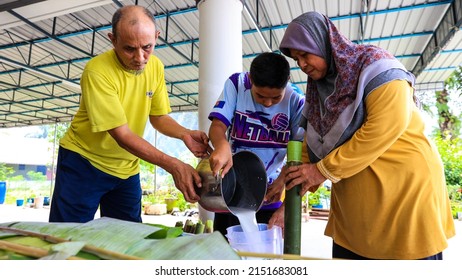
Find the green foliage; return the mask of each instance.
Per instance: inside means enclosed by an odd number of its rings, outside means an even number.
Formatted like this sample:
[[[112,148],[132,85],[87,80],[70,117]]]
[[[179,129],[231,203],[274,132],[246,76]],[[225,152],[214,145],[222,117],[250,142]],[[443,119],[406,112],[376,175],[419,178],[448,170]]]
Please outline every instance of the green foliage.
[[[445,82],[446,88],[450,90],[462,91],[462,68],[460,65],[451,75]]]
[[[40,172],[28,171],[27,174],[28,178],[33,181],[46,181],[47,177],[47,176]]]
[[[462,212],[462,190],[461,186],[458,186],[448,185],[448,194],[451,201],[451,210],[453,218],[458,218],[458,212]]]
[[[461,186],[448,185],[448,194],[451,201],[460,203],[462,207],[462,190]]]
[[[62,137],[63,137],[70,125],[70,122],[66,122],[62,123],[61,122],[50,125],[46,125],[48,133],[47,135],[47,139],[49,143],[53,143],[54,150],[50,153],[50,164],[56,164],[59,146],[59,142]]]
[[[448,196],[451,201],[451,209],[453,217],[457,219],[457,213],[462,211],[462,139],[458,138],[451,139],[449,136],[444,138],[438,135],[433,138],[435,142],[442,159],[444,166],[444,170],[447,183]]]
[[[15,172],[13,168],[8,166],[7,167],[5,163],[0,163],[0,181],[6,181],[9,176]]]
[[[178,207],[180,211],[185,211],[188,207],[189,203],[185,200],[183,194],[177,190],[175,189],[174,193],[173,193],[169,190],[158,190],[154,193],[152,194],[144,195],[142,198],[142,205],[151,204],[165,203],[165,199],[176,198],[177,200],[177,207]]]
[[[438,135],[436,135],[433,139],[437,147],[443,161],[446,180],[448,185],[458,186],[462,186],[462,139],[458,138],[452,139],[448,137],[444,138]]]
[[[462,68],[460,65],[445,81],[444,90],[435,92],[436,102],[436,106],[438,113],[438,123],[440,128],[440,132],[442,136],[449,135],[453,138],[457,138],[460,134],[461,122],[460,120],[461,116],[460,112],[461,110],[460,102],[457,101],[462,95]],[[452,103],[450,99],[455,99]]]
[[[323,185],[319,187],[316,192],[310,193],[308,195],[308,202],[310,206],[317,205],[321,205],[322,203],[321,201],[324,199],[330,199],[330,190],[326,187]]]
[[[164,203],[164,197],[159,195],[153,194],[149,194],[147,195],[143,195],[142,199],[142,203],[143,205],[148,204],[153,204]]]
[[[57,140],[58,140],[62,138],[69,127],[70,126],[70,122],[66,122],[64,123],[56,123],[52,125],[49,125],[48,130],[47,138],[50,143],[54,143],[56,139]]]
[[[189,204],[184,198],[183,194],[180,191],[177,196],[178,200],[177,207],[178,207],[180,211],[184,211],[189,208],[188,206]]]
[[[12,182],[24,181],[25,179],[23,175],[15,175],[17,176],[13,176],[9,178],[9,181]]]
[[[175,238],[183,234],[183,232],[182,228],[176,227],[169,227],[164,225],[156,224],[152,224],[144,223],[161,229],[147,236],[146,239],[158,239]]]
[[[160,181],[160,178],[158,178],[157,173],[156,166],[146,161],[142,160],[140,160],[140,178],[141,184],[145,190],[146,189],[156,191],[157,180],[158,181]]]
[[[451,202],[451,212],[454,219],[458,219],[458,213],[461,212],[462,212],[462,203],[460,202],[453,202],[455,201]]]
[[[439,133],[444,136],[448,135],[452,138],[456,138],[460,133],[460,129],[461,123],[458,116],[452,112],[454,112],[453,108],[451,108],[450,103],[451,98],[449,91],[445,90],[435,92],[436,102],[435,106],[436,106],[438,117],[438,125],[440,130]]]

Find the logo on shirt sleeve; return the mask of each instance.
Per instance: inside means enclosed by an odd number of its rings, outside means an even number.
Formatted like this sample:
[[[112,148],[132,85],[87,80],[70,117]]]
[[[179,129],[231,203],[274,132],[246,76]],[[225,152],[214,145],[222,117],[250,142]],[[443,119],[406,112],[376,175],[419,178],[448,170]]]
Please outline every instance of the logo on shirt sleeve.
[[[147,91],[146,94],[146,96],[150,98],[151,99],[153,95],[153,91],[151,90],[152,91]]]
[[[214,108],[223,108],[225,103],[225,101],[217,101],[214,106]]]

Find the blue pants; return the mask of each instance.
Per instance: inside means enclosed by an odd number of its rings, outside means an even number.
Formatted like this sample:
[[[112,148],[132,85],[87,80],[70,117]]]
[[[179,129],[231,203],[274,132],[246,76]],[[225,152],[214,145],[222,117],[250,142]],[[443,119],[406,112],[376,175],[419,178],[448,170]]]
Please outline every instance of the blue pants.
[[[128,221],[141,222],[141,197],[142,193],[140,183],[139,174],[130,177],[126,179],[121,179],[103,172],[91,165],[90,162],[79,154],[61,147],[59,149],[55,186],[51,202],[49,222],[73,222],[84,223],[93,220],[95,214],[100,206],[100,217],[109,217]]]

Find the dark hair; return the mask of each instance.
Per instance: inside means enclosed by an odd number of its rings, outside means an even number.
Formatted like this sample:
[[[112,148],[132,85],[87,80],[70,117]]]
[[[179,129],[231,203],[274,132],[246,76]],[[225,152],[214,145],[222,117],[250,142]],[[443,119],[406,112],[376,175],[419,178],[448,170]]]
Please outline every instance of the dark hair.
[[[155,20],[153,14],[146,8],[142,6],[134,5],[128,5],[118,9],[114,14],[112,18],[112,32],[115,37],[117,37],[117,26],[123,16],[125,15],[127,8],[129,9],[135,7],[139,7],[146,16],[151,19],[154,25],[155,25]]]
[[[280,88],[279,89],[285,88],[289,79],[290,71],[290,67],[288,62],[283,55],[271,52],[265,52],[257,56],[252,62],[250,68],[250,77],[252,80],[253,85],[260,87]]]

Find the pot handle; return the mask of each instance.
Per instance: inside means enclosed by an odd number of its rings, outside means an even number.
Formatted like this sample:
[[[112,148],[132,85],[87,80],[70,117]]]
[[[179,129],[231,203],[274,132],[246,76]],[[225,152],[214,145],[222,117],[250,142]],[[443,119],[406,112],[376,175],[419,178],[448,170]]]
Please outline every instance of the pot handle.
[[[210,144],[208,144],[207,151],[207,152],[210,157],[211,154],[214,150]]]
[[[222,169],[218,172],[220,173],[216,175],[215,178],[219,186],[220,185],[221,187],[222,181],[222,173],[223,169]],[[214,150],[210,144],[208,144],[207,151],[209,157]]]

